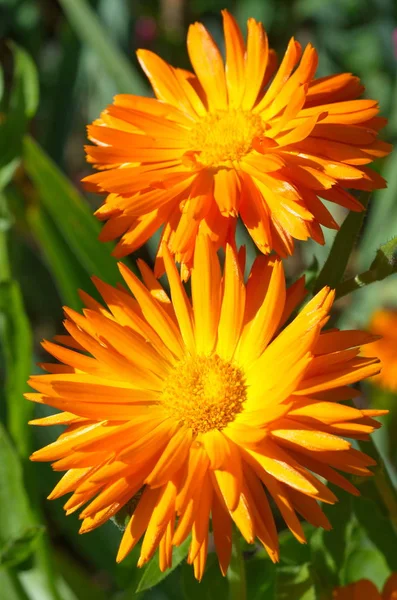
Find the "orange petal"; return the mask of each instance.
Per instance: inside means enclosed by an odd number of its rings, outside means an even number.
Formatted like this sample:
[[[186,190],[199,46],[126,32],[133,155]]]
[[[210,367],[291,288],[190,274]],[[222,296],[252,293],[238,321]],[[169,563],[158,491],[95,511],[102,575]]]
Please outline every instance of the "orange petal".
[[[220,110],[224,110],[228,107],[228,102],[225,72],[222,57],[219,50],[212,37],[201,23],[195,23],[189,27],[187,38],[187,47],[191,63],[207,95],[210,109]]]
[[[261,90],[263,81],[267,66],[269,49],[267,36],[262,24],[250,18],[247,23],[248,30],[247,43],[247,49],[245,55],[245,89],[241,105],[243,110],[251,110],[254,105]]]
[[[198,353],[208,354],[211,353],[216,343],[220,305],[220,283],[221,279],[219,261],[214,248],[211,242],[207,236],[202,235],[197,238],[191,277],[192,293],[192,301],[194,314],[195,326],[196,349]]]
[[[235,19],[226,9],[222,11],[224,34],[225,38],[226,58],[225,70],[227,87],[228,91],[229,106],[233,108],[239,108],[243,96],[245,87],[245,67],[244,62],[245,44],[239,27]]]
[[[236,254],[233,248],[228,244],[226,248],[226,253],[224,271],[224,278],[223,295],[218,328],[217,354],[226,360],[230,360],[233,357],[235,348],[239,339],[244,316],[245,302],[245,288],[243,276],[239,267]]]

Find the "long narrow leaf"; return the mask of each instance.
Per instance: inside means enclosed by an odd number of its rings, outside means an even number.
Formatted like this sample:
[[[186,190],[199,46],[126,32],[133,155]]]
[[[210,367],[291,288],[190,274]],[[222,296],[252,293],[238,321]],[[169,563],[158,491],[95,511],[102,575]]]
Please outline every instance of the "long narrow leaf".
[[[39,243],[45,259],[48,264],[60,293],[63,303],[76,310],[82,308],[82,303],[77,289],[82,289],[87,292],[94,292],[93,286],[86,272],[76,258],[55,226],[54,222],[42,206],[34,206],[29,208],[26,214],[28,222],[34,236]]]
[[[44,530],[41,526],[36,524],[30,509],[28,497],[24,488],[21,464],[4,430],[0,424],[0,480],[2,484],[0,488],[0,563],[5,566],[17,564],[27,558],[32,551],[36,538]]]
[[[397,188],[397,152],[393,152],[388,158],[384,165],[381,172],[387,183],[387,188],[374,191],[372,196],[369,214],[360,244],[357,259],[359,270],[364,270],[371,261],[380,245],[384,243],[385,239],[389,239],[393,236],[397,235],[397,212],[396,208]]]
[[[38,192],[40,200],[43,204],[56,225],[58,230],[80,264],[90,276],[94,274],[102,278],[108,283],[113,284],[120,280],[116,261],[111,255],[111,245],[101,243],[98,239],[100,226],[91,212],[85,200],[40,147],[32,138],[26,137],[24,143],[24,165]]]
[[[26,384],[31,368],[32,336],[28,319],[25,312],[21,293],[18,283],[13,280],[0,282],[0,340],[6,364],[5,394],[7,405],[7,421],[9,430],[21,455],[27,457],[30,451],[30,437],[26,430],[26,425],[32,413],[32,408],[22,395],[28,389]]]
[[[0,189],[2,189],[9,183],[20,160],[22,141],[29,120],[35,113],[38,103],[38,86],[37,73],[33,62],[29,55],[21,48],[15,44],[11,44],[14,57],[14,69],[13,84],[10,95],[8,108],[5,118],[0,119]]]
[[[126,93],[145,94],[146,89],[139,76],[123,53],[119,50],[107,33],[93,10],[85,0],[60,0],[61,5],[71,25],[81,40],[93,49],[101,60],[103,67],[113,79],[117,86],[120,93]]]

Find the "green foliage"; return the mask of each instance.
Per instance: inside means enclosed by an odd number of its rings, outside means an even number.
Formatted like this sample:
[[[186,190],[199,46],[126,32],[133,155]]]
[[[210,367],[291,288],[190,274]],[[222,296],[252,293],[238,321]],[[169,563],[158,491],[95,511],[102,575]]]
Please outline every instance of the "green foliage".
[[[357,526],[352,537],[350,551],[344,566],[344,584],[348,584],[364,578],[369,579],[374,582],[377,587],[381,589],[390,572],[384,556],[375,548],[367,538],[361,529]]]
[[[77,259],[64,238],[60,235],[53,221],[44,207],[40,205],[33,205],[26,213],[27,220],[36,239],[40,244],[43,253],[56,282],[63,302],[68,306],[77,309],[82,308],[82,302],[79,295],[78,290],[92,291],[92,287],[85,270]]]
[[[237,528],[233,524],[232,545],[232,551],[230,563],[227,574],[229,586],[229,594],[230,600],[246,600],[246,595],[245,591],[247,587],[245,567],[245,563],[241,548],[241,535]]]
[[[22,468],[15,451],[3,427],[0,424],[0,479],[2,483],[0,487],[0,565],[5,566],[12,566],[23,561],[32,553],[36,539],[43,531],[43,526],[35,524],[29,505],[29,500],[24,489]]]
[[[263,550],[251,557],[247,558],[245,567],[246,571],[247,599],[252,600],[272,600],[277,597],[276,595],[276,583],[277,569],[270,561]]]
[[[85,201],[74,187],[32,138],[26,137],[24,144],[24,165],[37,190],[40,204],[41,202],[57,227],[57,235],[60,235],[88,276],[95,274],[111,284],[115,284],[120,278],[116,262],[110,254],[110,244],[99,243],[98,236],[100,226],[92,215]]]
[[[26,383],[32,368],[32,335],[28,319],[25,312],[20,288],[17,282],[13,280],[0,281],[0,341],[5,360],[6,374],[4,393],[7,404],[7,420],[9,431],[13,437],[22,456],[28,456],[30,445],[30,434],[26,430],[26,424],[32,414],[33,407],[24,399],[23,394],[27,389]]]
[[[20,47],[13,43],[9,45],[12,51],[15,64],[12,87],[8,100],[5,119],[0,121],[0,190],[4,188],[11,179],[20,160],[22,139],[29,120],[36,111],[38,103],[38,81],[35,66],[30,56]]]
[[[121,534],[110,522],[88,535],[79,536],[77,516],[65,517],[61,500],[50,503],[44,500],[60,477],[46,465],[29,464],[26,460],[32,449],[54,441],[56,433],[26,425],[36,407],[23,399],[28,375],[42,357],[39,340],[61,330],[59,301],[80,310],[79,287],[96,296],[90,277],[94,274],[114,285],[121,281],[115,260],[111,255],[112,245],[98,242],[100,225],[93,215],[93,205],[76,186],[88,170],[84,162],[84,125],[98,114],[114,93],[150,93],[132,52],[139,46],[154,50],[178,66],[187,67],[185,32],[188,22],[204,20],[217,40],[221,39],[218,7],[233,10],[242,26],[250,16],[264,21],[272,46],[283,51],[291,34],[304,43],[310,40],[320,51],[319,75],[353,71],[364,79],[368,97],[377,97],[390,122],[383,136],[389,141],[397,140],[397,92],[393,30],[397,28],[397,17],[394,0],[239,0],[225,3],[196,0],[191,3],[173,3],[172,23],[166,9],[172,4],[155,0],[140,3],[127,0],[62,0],[58,3],[38,3],[34,0],[0,0],[0,35],[16,39],[3,47],[4,69],[0,71],[0,372],[3,387],[0,396],[0,596],[8,600],[205,600],[329,600],[333,587],[367,577],[381,589],[390,572],[397,572],[397,498],[387,468],[396,462],[395,410],[384,430],[379,449],[384,457],[373,478],[353,481],[363,494],[356,499],[337,491],[340,503],[323,508],[334,528],[327,532],[305,525],[308,543],[301,546],[279,520],[280,563],[274,566],[263,550],[245,544],[236,536],[233,559],[227,578],[221,577],[212,540],[203,582],[197,584],[186,558],[189,540],[174,551],[173,570],[164,574],[159,571],[157,556],[141,569],[136,569],[139,545],[120,566],[114,562]],[[374,192],[368,211],[347,215],[329,253],[331,236],[327,234],[325,248],[297,244],[297,254],[286,263],[291,282],[303,271],[310,291],[331,284],[339,297],[358,291],[336,305],[342,308],[336,326],[365,326],[372,309],[384,305],[397,306],[396,274],[397,194],[397,152],[378,167],[388,182],[388,189]],[[247,265],[258,255],[244,227],[238,224],[237,245],[247,244]],[[379,397],[365,389],[365,401],[379,408],[395,404],[395,396]],[[158,239],[152,238],[139,255],[152,262]],[[379,458],[377,449],[366,444],[361,449]]]
[[[186,557],[190,543],[190,537],[188,537],[181,545],[173,550],[173,555],[172,568],[166,573],[161,572],[158,565],[157,557],[151,561],[141,570],[138,582],[135,589],[136,593],[142,592],[150,588],[153,588],[172,572]]]
[[[127,93],[144,94],[145,88],[140,78],[126,57],[114,44],[103,28],[97,16],[86,0],[59,0],[72,26],[75,30],[78,36],[89,46],[94,50],[100,60],[102,65],[115,82],[119,93]]]
[[[318,600],[316,595],[312,575],[311,577],[310,565],[306,563],[302,565],[292,567],[281,567],[277,570],[276,583],[276,600]]]
[[[199,583],[195,579],[190,565],[184,564],[180,571],[182,594],[183,600],[217,600],[228,597],[228,584],[227,579],[219,575],[219,566],[216,554],[212,553],[208,557],[208,562],[203,580]]]
[[[345,280],[336,287],[336,298],[339,298],[354,291],[372,283],[381,281],[392,275],[397,274],[397,235],[389,241],[381,245],[377,251],[375,258],[367,271],[352,278]]]
[[[3,568],[4,569],[0,569],[0,588],[4,596],[8,600],[30,600],[23,587],[19,581],[16,575],[8,570]]]
[[[337,527],[335,527],[329,531],[319,529],[313,533],[310,539],[311,565],[312,563],[311,571],[314,582],[317,595],[320,600],[325,600],[329,598],[332,593],[333,588],[343,584],[343,570],[349,548],[350,540],[353,528],[353,523],[352,500],[351,496],[338,490],[337,494],[339,501],[336,505],[328,506],[323,505],[322,508],[326,515],[332,523],[337,523]]]
[[[391,571],[397,572],[397,555],[395,551],[397,544],[397,535],[395,529],[390,526],[390,522],[386,515],[382,513],[378,504],[370,499],[363,497],[354,499],[354,512],[359,524],[365,532],[367,537],[377,549],[379,553],[383,555]]]
[[[327,259],[320,272],[314,285],[313,292],[314,294],[321,290],[326,285],[334,289],[342,279],[352,252],[364,221],[365,211],[360,212],[350,212],[337,233]],[[369,199],[368,194],[362,194],[360,200],[363,206],[366,207]]]

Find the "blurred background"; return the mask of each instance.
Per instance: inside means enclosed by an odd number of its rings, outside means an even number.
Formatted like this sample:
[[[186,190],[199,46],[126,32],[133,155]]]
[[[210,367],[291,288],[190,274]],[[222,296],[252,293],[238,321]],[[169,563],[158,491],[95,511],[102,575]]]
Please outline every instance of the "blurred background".
[[[196,19],[204,23],[222,48],[220,9],[229,8],[244,29],[249,16],[263,22],[273,46],[281,57],[292,34],[304,45],[310,41],[320,53],[318,76],[349,71],[359,76],[366,87],[365,96],[380,100],[381,114],[390,120],[381,137],[394,144],[397,135],[397,4],[395,0],[96,0],[0,0],[0,59],[3,70],[2,100],[0,107],[0,391],[0,417],[3,424],[0,437],[0,596],[6,600],[124,600],[140,597],[150,600],[173,599],[207,599],[227,597],[227,583],[219,575],[214,553],[209,556],[208,571],[201,585],[194,583],[190,568],[183,563],[185,548],[175,555],[176,569],[154,589],[150,590],[161,578],[156,561],[144,570],[136,570],[137,551],[118,566],[114,562],[121,533],[112,522],[90,534],[78,536],[78,516],[64,517],[61,500],[47,502],[45,498],[60,477],[46,464],[29,464],[28,457],[34,448],[54,440],[59,431],[27,427],[27,421],[40,411],[22,398],[27,377],[44,358],[39,341],[62,331],[62,304],[79,309],[78,287],[95,294],[89,278],[94,273],[112,284],[119,280],[110,245],[99,244],[97,237],[100,227],[91,214],[101,199],[85,195],[79,181],[91,171],[84,158],[85,128],[118,93],[151,94],[135,57],[137,47],[153,50],[174,65],[190,69],[185,44],[187,26]],[[249,599],[315,599],[316,580],[311,565],[316,563],[315,543],[301,548],[286,531],[281,533],[282,563],[277,573],[262,552],[246,548]],[[360,239],[348,268],[351,275],[368,270],[378,247],[397,233],[397,153],[375,166],[388,181],[389,187],[374,194]],[[345,582],[367,575],[381,586],[391,570],[397,571],[397,559],[388,558],[387,542],[374,540],[381,530],[388,538],[387,521],[378,521],[374,532],[357,529],[343,567]],[[339,326],[365,327],[374,307],[397,306],[397,279],[393,276],[337,303],[336,312]],[[287,261],[288,276],[293,280],[305,270],[312,278],[325,261],[334,233],[329,232],[325,248],[309,243],[299,245],[297,255]],[[367,386],[367,398],[378,405],[392,404],[396,397]],[[390,461],[395,461],[386,428],[378,441]],[[151,264],[157,245],[153,241],[139,252]],[[334,550],[343,541],[336,536],[330,540]],[[334,507],[333,519],[348,519]],[[341,223],[345,213],[340,208],[335,217]],[[335,571],[341,558],[334,552]],[[374,515],[372,506],[368,505],[368,514]],[[240,230],[240,242],[246,241]],[[366,523],[364,504],[362,520]]]

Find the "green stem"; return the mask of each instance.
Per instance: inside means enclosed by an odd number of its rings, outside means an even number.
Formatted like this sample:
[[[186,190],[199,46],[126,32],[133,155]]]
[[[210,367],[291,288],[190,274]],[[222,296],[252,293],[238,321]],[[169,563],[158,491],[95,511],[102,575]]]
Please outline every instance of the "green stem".
[[[380,281],[393,274],[397,273],[397,235],[391,239],[391,240],[380,246],[376,253],[375,258],[367,271],[352,278],[346,280],[336,286],[336,298],[339,298],[369,284]]]
[[[362,442],[358,442],[361,450],[372,457],[377,463],[376,467],[371,471],[374,473],[374,477],[368,482],[376,487],[377,495],[381,503],[388,514],[396,530],[397,530],[397,494],[386,466],[380,453],[373,440],[371,439],[368,441]]]
[[[343,223],[335,237],[335,239],[327,259],[321,270],[315,283],[313,293],[315,294],[327,285],[334,289],[342,279],[346,269],[350,256],[363,223],[366,213],[365,209],[361,212],[350,212]],[[361,205],[367,207],[369,200],[369,193],[363,193],[360,198]]]
[[[375,282],[380,281],[386,277],[380,277],[378,272],[374,269],[370,269],[360,274],[355,276],[344,281],[336,287],[336,300],[355,291],[370,284]]]
[[[229,584],[229,600],[247,600],[246,583],[246,579],[244,559],[241,549],[240,534],[237,528],[233,525],[232,544],[232,555],[230,565],[227,573],[227,577]]]

